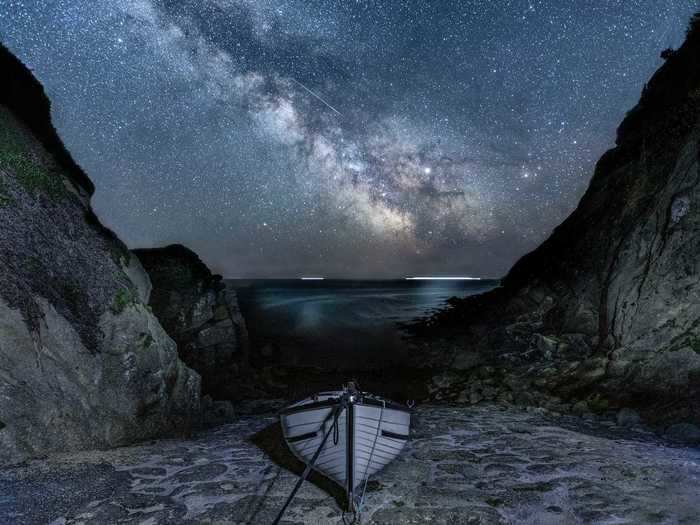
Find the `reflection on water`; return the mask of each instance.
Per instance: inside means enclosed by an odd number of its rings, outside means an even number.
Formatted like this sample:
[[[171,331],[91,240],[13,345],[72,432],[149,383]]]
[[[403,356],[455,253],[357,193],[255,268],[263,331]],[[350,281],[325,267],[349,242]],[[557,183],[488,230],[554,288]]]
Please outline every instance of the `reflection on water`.
[[[255,280],[251,281],[234,281],[248,326],[253,345],[282,363],[292,365],[314,365],[344,367],[375,367],[400,362],[403,348],[402,333],[397,323],[413,320],[444,306],[447,299],[482,293],[498,285],[496,281],[320,281]]]

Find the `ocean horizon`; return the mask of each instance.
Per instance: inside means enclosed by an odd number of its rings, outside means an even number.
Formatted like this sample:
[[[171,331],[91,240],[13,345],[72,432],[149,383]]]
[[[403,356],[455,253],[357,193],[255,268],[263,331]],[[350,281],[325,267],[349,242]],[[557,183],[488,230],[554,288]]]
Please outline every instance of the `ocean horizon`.
[[[449,298],[481,294],[500,285],[500,280],[441,280],[431,281],[396,279],[329,279],[318,280],[286,279],[226,279],[236,291],[248,327],[251,343],[256,349],[284,365],[313,366],[321,362],[331,362],[339,367],[370,367],[400,364],[406,351],[405,334],[402,324],[424,317],[447,306]]]

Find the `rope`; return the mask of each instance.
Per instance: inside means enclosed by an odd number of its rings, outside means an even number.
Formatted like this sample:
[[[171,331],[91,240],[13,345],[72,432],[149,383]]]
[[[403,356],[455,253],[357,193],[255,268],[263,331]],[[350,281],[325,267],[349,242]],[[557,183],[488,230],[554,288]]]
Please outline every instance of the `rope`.
[[[365,493],[369,476],[366,476],[368,470],[373,457],[377,441],[380,434],[381,429],[381,425],[383,417],[383,412],[386,405],[386,401],[382,399],[382,406],[380,410],[380,414],[376,432],[371,450],[368,461],[365,468],[363,476],[364,476],[364,483],[359,505],[356,514],[359,515],[361,514],[364,503]]]
[[[319,447],[312,458],[307,465],[302,475],[299,479],[273,523],[275,525],[279,523],[287,508],[302,485],[310,473],[323,448],[333,429],[334,425],[337,421],[341,413],[346,406],[346,400],[341,398],[340,402],[333,411],[332,410],[321,425],[321,429],[332,416],[334,420],[333,423],[327,430]]]

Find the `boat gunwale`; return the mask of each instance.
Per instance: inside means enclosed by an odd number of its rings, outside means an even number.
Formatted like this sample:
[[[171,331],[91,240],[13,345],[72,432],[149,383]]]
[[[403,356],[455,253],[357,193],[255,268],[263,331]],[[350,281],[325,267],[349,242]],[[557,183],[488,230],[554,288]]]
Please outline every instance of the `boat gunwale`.
[[[332,398],[319,401],[313,401],[309,403],[298,402],[281,410],[279,414],[283,416],[322,408],[332,407],[336,405],[340,402],[339,398]],[[400,404],[394,401],[371,397],[362,396],[360,401],[352,402],[348,403],[356,406],[379,407],[402,412],[412,414],[413,410],[406,406]]]
[[[317,409],[334,407],[340,403],[340,399],[335,398],[298,405],[293,405],[286,408],[279,412],[281,416],[283,416],[297,413],[301,412],[317,410]]]
[[[389,400],[384,399],[363,397],[361,402],[355,404],[360,406],[383,407],[386,409],[389,409],[407,413],[412,414],[412,409],[397,402]]]

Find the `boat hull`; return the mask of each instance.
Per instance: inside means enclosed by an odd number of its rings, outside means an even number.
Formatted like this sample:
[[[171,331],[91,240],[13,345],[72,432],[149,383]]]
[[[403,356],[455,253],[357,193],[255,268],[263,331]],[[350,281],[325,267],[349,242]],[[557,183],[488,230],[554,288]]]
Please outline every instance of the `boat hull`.
[[[281,424],[284,436],[291,451],[298,459],[308,464],[318,449],[327,431],[331,433],[317,459],[313,468],[346,489],[350,498],[356,489],[366,478],[380,470],[396,457],[407,443],[410,425],[410,410],[400,405],[374,396],[359,395],[352,401],[341,406],[342,391],[320,393],[287,407],[281,414]],[[336,428],[332,428],[334,411],[340,407]]]

